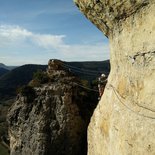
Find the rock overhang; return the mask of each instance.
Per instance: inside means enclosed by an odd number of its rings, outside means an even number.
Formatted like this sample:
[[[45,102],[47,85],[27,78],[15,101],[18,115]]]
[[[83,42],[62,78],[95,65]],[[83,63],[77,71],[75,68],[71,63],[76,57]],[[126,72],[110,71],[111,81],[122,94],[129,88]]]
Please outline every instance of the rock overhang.
[[[155,123],[155,87],[153,87],[155,84],[155,64],[154,66],[155,58],[154,52],[155,50],[155,24],[154,20],[155,16],[155,0],[75,0],[75,2],[79,8],[89,20],[93,22],[110,40],[110,59],[111,69],[107,84],[101,99],[96,108],[91,119],[88,129],[88,155],[112,155],[116,154],[123,155],[127,154],[140,155],[144,154],[149,155],[155,155],[155,137],[154,133]]]
[[[153,2],[152,0],[74,0],[74,1],[77,6],[92,23],[96,25],[98,29],[99,29],[108,37],[112,32],[115,26],[117,26],[120,21],[125,20],[125,19],[141,9],[142,7],[146,6],[150,3],[154,3]]]

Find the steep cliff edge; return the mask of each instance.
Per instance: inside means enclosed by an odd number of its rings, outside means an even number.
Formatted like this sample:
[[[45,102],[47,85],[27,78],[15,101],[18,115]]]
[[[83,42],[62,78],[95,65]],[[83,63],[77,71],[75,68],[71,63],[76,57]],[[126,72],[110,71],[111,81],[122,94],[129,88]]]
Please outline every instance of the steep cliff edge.
[[[92,21],[110,40],[111,71],[105,91],[105,92],[94,113],[91,119],[88,131],[88,155],[94,155],[154,155],[155,153],[155,93],[155,36],[155,24],[154,20],[155,10],[155,1],[151,0],[79,0],[75,0],[75,3],[88,19]]]
[[[15,102],[10,109],[8,113],[9,134],[10,140],[10,147],[11,155],[75,155],[85,155],[87,150],[87,141],[86,132],[89,120],[93,110],[91,101],[86,100],[85,94],[89,93],[80,88],[77,84],[80,81],[68,71],[61,66],[61,62],[56,60],[51,60],[48,65],[47,74],[49,79],[44,80],[44,84],[42,84],[38,87],[34,87],[26,86],[18,96]],[[34,84],[33,80],[30,85]]]

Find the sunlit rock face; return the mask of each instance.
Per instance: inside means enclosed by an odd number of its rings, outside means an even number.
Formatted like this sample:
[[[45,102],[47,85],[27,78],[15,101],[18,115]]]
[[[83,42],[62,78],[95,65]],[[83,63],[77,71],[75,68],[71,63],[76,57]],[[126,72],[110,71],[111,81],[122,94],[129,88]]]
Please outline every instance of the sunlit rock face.
[[[80,0],[76,0],[75,3],[88,19],[92,21],[110,40],[110,53],[111,71],[105,91],[92,117],[88,130],[88,154],[91,155],[154,155],[155,153],[155,79],[155,21],[154,23],[155,15],[155,0]]]

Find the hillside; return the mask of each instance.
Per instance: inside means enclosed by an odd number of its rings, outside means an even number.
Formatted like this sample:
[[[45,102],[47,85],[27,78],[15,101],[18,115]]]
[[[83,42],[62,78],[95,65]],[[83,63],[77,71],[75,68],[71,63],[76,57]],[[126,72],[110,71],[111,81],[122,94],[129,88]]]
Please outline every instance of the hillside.
[[[37,71],[38,70],[45,70],[47,66],[45,65],[26,65],[22,66],[12,70],[6,74],[1,77],[0,78],[0,98],[2,99],[6,98],[10,97],[9,98],[16,95],[16,91],[17,87],[19,87],[26,84],[32,79],[33,75],[33,73]]]
[[[0,63],[0,68],[5,68],[3,69],[11,70],[17,68],[17,66],[8,66],[2,63]]]
[[[65,62],[66,66],[64,65],[65,67],[69,68],[71,72],[72,72],[76,75],[78,76],[82,79],[87,79],[85,80],[91,81],[97,78],[103,73],[106,75],[108,75],[110,71],[110,64],[109,60],[105,60],[107,61],[94,61],[78,62]]]
[[[6,66],[2,63],[0,63],[0,68],[5,68]]]
[[[108,74],[110,70],[110,65],[109,60],[105,60],[107,61],[92,61],[78,62],[65,62],[65,64],[72,66],[70,67],[74,67],[74,66],[78,68],[79,69],[84,70],[86,69],[90,71],[91,69],[93,73],[95,71],[106,73],[104,74]]]
[[[4,68],[0,68],[0,77],[8,72],[10,71]]]

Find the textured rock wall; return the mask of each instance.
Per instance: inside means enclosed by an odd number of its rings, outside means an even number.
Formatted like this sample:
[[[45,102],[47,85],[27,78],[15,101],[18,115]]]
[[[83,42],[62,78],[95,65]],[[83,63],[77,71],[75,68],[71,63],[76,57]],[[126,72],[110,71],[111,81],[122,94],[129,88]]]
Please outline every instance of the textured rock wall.
[[[155,153],[155,79],[155,21],[154,23],[155,15],[155,1],[151,0],[85,0],[76,0],[75,2],[80,9],[86,16],[90,20],[107,36],[109,37],[110,43],[110,51],[111,71],[105,91],[105,92],[94,113],[88,130],[88,154],[91,155],[154,155]]]
[[[79,82],[78,79],[62,68],[59,61],[49,61],[49,64],[47,72],[49,76],[49,82],[41,85],[35,88],[35,97],[32,101],[32,94],[24,95],[19,94],[15,102],[10,109],[8,113],[9,136],[10,138],[10,154],[13,155],[85,155],[87,147],[86,144],[86,133],[88,122],[87,118],[81,114],[86,113],[86,111],[90,112],[86,107],[85,111],[82,107],[87,104],[81,102],[83,96],[79,97],[80,89],[74,82]],[[28,95],[31,95],[31,100],[28,100]]]

